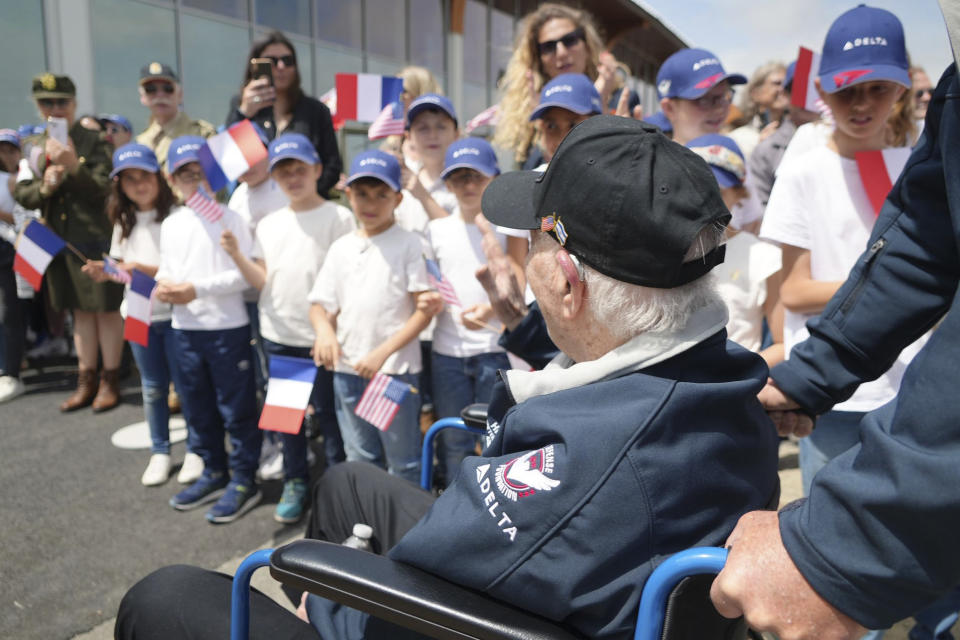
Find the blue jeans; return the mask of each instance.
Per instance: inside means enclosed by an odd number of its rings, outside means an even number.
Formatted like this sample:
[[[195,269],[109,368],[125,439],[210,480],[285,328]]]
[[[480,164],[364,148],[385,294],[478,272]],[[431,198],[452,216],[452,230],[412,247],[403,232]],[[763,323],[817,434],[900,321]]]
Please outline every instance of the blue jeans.
[[[318,421],[324,438],[327,465],[331,466],[345,459],[342,440],[337,422],[333,399],[332,374],[321,366],[318,370],[309,402],[314,409],[314,415]],[[302,428],[297,434],[277,433],[283,450],[284,479],[288,481],[295,479],[309,480],[309,470],[307,460],[307,434]],[[267,364],[271,355],[281,355],[311,360],[310,348],[285,345],[262,338]]]
[[[832,410],[819,416],[816,421],[815,428],[810,435],[799,440],[799,464],[801,472],[803,496],[809,495],[811,484],[815,474],[831,460],[859,442],[859,424],[865,413]]]
[[[170,320],[152,322],[149,329],[148,347],[130,341],[131,351],[140,374],[143,406],[152,441],[151,453],[170,454],[168,390],[171,380],[180,395],[182,384],[178,363],[179,355]],[[188,426],[187,451],[193,451],[196,444],[195,430]]]
[[[336,412],[348,461],[365,461],[386,468],[389,473],[406,479],[414,483],[419,483],[420,470],[421,436],[419,428],[419,414],[421,399],[419,393],[408,393],[387,431],[383,432],[355,414],[355,410],[369,381],[357,375],[335,372],[333,378]],[[393,378],[415,386],[420,378],[417,374],[392,374]]]
[[[437,418],[458,417],[465,406],[479,402],[485,403],[489,402],[493,386],[496,381],[498,370],[511,368],[505,352],[486,353],[468,357],[454,357],[432,352],[432,363],[434,402]],[[463,459],[474,452],[479,437],[460,430],[448,429],[440,432],[437,443],[438,476],[443,478],[447,486],[452,482]]]
[[[204,461],[205,473],[223,473],[230,469],[234,481],[253,486],[260,455],[261,433],[257,426],[257,407],[249,341],[250,331],[248,324],[238,328],[223,330],[172,330],[179,356],[182,384],[181,395],[184,417],[197,433],[197,444],[194,450]],[[224,443],[225,432],[229,435],[231,450],[228,458]]]

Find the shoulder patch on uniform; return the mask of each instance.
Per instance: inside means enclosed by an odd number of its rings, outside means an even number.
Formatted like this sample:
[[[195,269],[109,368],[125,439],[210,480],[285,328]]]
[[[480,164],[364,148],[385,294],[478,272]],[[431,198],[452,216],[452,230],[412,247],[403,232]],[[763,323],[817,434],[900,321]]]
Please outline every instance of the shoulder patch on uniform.
[[[543,448],[526,453],[498,467],[495,473],[496,484],[499,491],[507,498],[515,502],[519,499],[533,495],[539,491],[550,491],[559,486],[561,481],[549,477],[554,471],[554,444]]]

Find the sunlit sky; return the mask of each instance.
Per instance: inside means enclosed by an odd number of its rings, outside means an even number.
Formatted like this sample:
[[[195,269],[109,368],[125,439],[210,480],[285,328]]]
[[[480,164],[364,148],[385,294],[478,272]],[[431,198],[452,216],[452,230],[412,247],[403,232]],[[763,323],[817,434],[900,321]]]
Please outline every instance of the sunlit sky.
[[[720,58],[728,72],[740,72],[748,76],[759,65],[769,60],[792,61],[800,45],[819,51],[830,24],[838,15],[860,3],[847,0],[642,0],[636,3],[653,10],[693,46],[708,49]],[[952,59],[952,55],[943,20],[936,0],[872,0],[866,4],[886,9],[896,14],[904,25],[907,47],[913,64],[924,67],[934,83]]]

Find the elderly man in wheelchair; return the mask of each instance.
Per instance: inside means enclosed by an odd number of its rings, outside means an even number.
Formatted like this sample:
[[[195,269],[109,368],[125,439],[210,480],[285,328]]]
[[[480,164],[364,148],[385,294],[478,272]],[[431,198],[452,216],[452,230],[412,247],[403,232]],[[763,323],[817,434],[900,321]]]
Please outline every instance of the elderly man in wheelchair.
[[[563,353],[542,371],[502,371],[489,405],[483,454],[465,459],[452,486],[438,498],[368,465],[347,463],[328,470],[314,490],[314,516],[307,536],[340,544],[356,521],[374,528],[374,549],[389,558],[310,540],[276,551],[272,571],[298,587],[338,599],[342,605],[312,594],[304,599],[300,621],[264,596],[253,594],[251,638],[395,638],[407,633],[392,623],[431,617],[428,598],[448,599],[435,610],[465,619],[478,631],[438,630],[434,619],[408,625],[440,637],[511,637],[559,637],[626,638],[632,634],[642,587],[653,569],[666,557],[693,546],[721,545],[743,513],[777,503],[777,437],[755,396],[766,381],[767,369],[761,358],[726,340],[726,309],[714,290],[709,271],[723,260],[723,231],[729,217],[712,174],[701,159],[644,123],[601,115],[586,121],[568,134],[545,173],[512,172],[495,179],[484,194],[483,211],[493,224],[531,231],[531,243],[525,271],[551,337]],[[116,638],[227,638],[230,577],[183,566],[156,571],[129,590],[118,615]],[[350,571],[384,571],[383,576],[346,577],[347,568],[321,568],[334,576],[323,586],[309,572],[346,553]],[[729,637],[728,626],[717,632],[689,631],[687,637]],[[487,608],[496,621],[481,623],[470,607]],[[372,604],[377,590],[386,591],[387,604]],[[408,593],[424,580],[430,595]],[[708,581],[698,597],[706,608]]]

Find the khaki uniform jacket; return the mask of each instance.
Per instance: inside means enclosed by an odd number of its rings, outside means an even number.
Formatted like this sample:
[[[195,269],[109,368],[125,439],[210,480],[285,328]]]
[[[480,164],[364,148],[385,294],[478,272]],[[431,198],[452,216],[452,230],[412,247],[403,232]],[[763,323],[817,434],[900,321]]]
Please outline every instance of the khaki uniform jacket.
[[[193,120],[181,110],[173,119],[163,125],[153,122],[136,139],[138,143],[143,144],[151,148],[155,153],[162,169],[166,170],[166,163],[169,147],[172,140],[178,137],[188,135],[198,135],[206,138],[211,136],[217,131],[213,125],[203,120]]]

